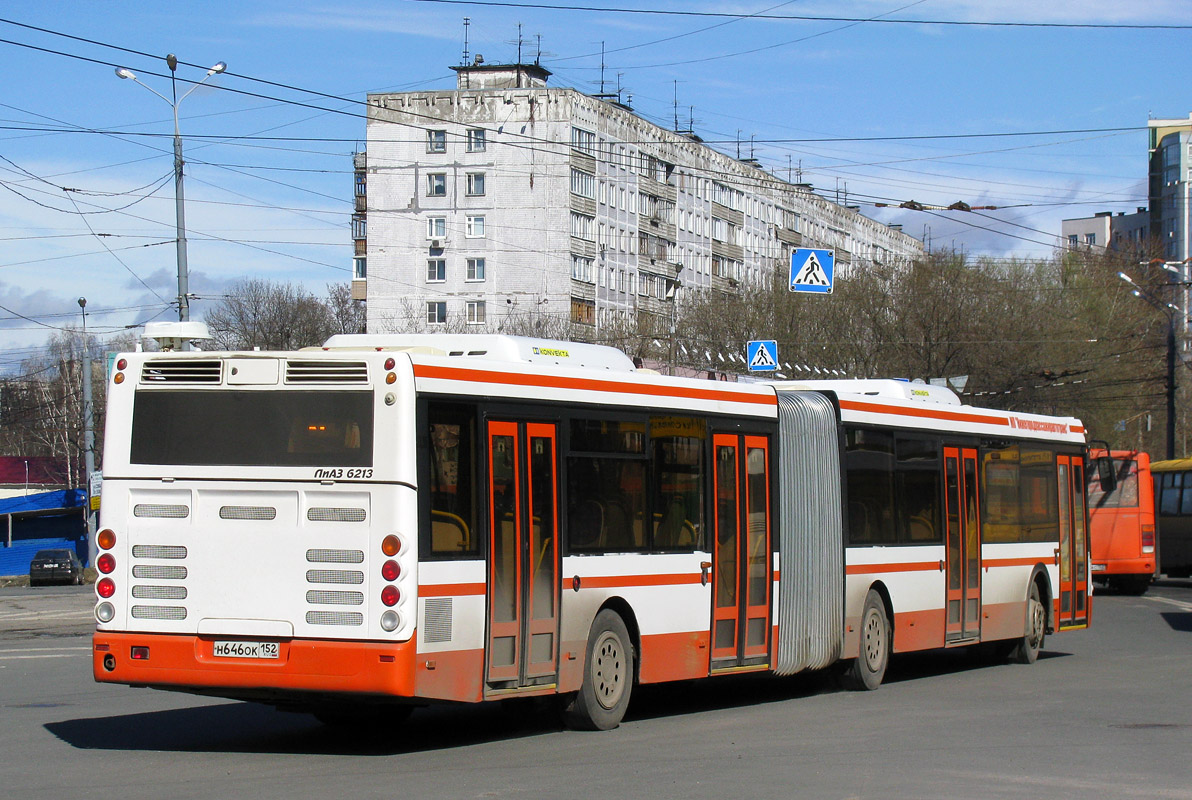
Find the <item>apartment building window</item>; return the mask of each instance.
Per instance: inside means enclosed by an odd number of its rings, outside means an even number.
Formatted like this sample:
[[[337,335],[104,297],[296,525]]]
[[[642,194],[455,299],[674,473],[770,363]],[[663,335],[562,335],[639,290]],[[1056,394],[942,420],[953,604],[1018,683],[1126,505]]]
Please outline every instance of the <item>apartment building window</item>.
[[[429,197],[442,197],[446,196],[446,173],[427,173],[426,194]]]
[[[441,239],[445,238],[446,232],[446,217],[440,216],[436,216],[427,218],[427,239]]]
[[[445,325],[447,320],[446,305],[446,301],[429,301],[426,306],[427,312],[427,323],[431,325]]]
[[[572,132],[571,143],[573,148],[580,151],[595,156],[596,138],[594,133],[580,128],[573,127]]]
[[[1095,233],[1085,233],[1085,242],[1087,245],[1092,246],[1096,244],[1096,237]]]
[[[711,218],[710,234],[712,239],[716,241],[724,242],[728,242],[729,225],[726,220],[716,217]]]
[[[1079,242],[1079,238],[1077,234],[1071,234],[1068,237],[1069,246],[1075,248]]]
[[[476,282],[485,280],[486,274],[486,263],[485,258],[468,258],[466,262],[466,273],[465,280]]]
[[[595,322],[595,302],[572,298],[571,301],[571,321],[575,323],[591,325]]]
[[[468,301],[466,304],[466,320],[468,324],[477,325],[486,323],[486,305],[485,301]]]
[[[607,183],[602,181],[599,185],[599,203],[607,205]]]
[[[466,192],[468,196],[481,196],[485,195],[485,173],[467,173],[466,180]]]
[[[366,174],[363,172],[355,172],[355,197],[365,197],[367,194],[367,183]]]
[[[466,148],[467,152],[482,152],[486,150],[486,131],[483,129],[473,128],[466,131]]]
[[[427,260],[427,267],[426,280],[430,283],[434,283],[445,282],[446,260],[441,258],[433,258]]]
[[[485,235],[485,217],[482,215],[468,215],[466,219],[466,237],[471,238],[483,238]]]
[[[354,214],[351,219],[352,238],[358,240],[367,239],[367,218],[361,214]]]
[[[586,283],[593,283],[593,259],[584,257],[572,254],[572,278]]]
[[[595,176],[573,167],[571,171],[570,187],[572,193],[585,198],[596,199],[596,185]]]
[[[570,214],[571,224],[571,235],[577,238],[592,240],[593,238],[594,217],[573,212]]]
[[[360,280],[365,279],[367,275],[367,258],[363,256],[358,256],[353,258],[353,279]]]
[[[427,135],[426,152],[431,153],[446,153],[446,130],[427,130]]]

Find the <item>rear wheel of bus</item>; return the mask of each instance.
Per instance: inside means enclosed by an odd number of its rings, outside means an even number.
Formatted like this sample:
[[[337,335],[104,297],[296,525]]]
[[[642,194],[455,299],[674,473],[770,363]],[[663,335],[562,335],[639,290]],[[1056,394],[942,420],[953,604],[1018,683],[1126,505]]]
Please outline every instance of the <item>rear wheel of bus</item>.
[[[632,688],[634,672],[634,656],[632,642],[624,622],[616,612],[605,608],[597,614],[589,634],[583,681],[579,691],[565,709],[563,718],[569,727],[584,730],[609,730],[618,726],[628,706]]]
[[[871,589],[867,595],[861,619],[859,655],[845,671],[844,682],[847,688],[858,690],[875,690],[880,686],[888,666],[892,647],[891,627],[883,600],[878,592]]]

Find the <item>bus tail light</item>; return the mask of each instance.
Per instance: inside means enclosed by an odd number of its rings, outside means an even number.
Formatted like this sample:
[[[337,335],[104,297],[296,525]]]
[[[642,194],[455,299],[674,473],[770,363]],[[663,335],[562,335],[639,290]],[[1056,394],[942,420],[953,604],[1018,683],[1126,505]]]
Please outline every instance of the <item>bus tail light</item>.
[[[130,652],[130,656],[132,660],[149,660],[149,646],[132,646]]]
[[[110,529],[103,529],[96,535],[96,542],[99,547],[104,550],[109,550],[115,545],[116,539],[115,533]]]
[[[1142,547],[1141,549],[1143,554],[1153,554],[1155,550],[1155,546],[1154,525],[1141,525],[1141,541]]]
[[[382,552],[387,556],[396,556],[401,549],[401,542],[398,536],[394,534],[390,534],[385,537],[381,545]]]
[[[95,615],[97,620],[102,623],[110,622],[114,617],[115,613],[114,606],[108,602],[103,602],[98,604],[95,610]]]
[[[384,563],[381,570],[382,577],[387,581],[396,581],[400,575],[401,571],[400,567],[396,561],[389,560]]]
[[[384,587],[381,593],[381,600],[384,605],[389,606],[395,605],[400,600],[400,593],[396,586],[389,585]]]
[[[115,557],[110,553],[104,553],[99,556],[96,562],[96,567],[98,571],[106,575],[111,573],[115,568]]]
[[[382,614],[380,626],[386,631],[391,632],[397,629],[400,624],[400,616],[396,611],[388,610]]]
[[[102,598],[111,598],[115,592],[115,582],[110,578],[103,578],[96,583],[96,593]]]

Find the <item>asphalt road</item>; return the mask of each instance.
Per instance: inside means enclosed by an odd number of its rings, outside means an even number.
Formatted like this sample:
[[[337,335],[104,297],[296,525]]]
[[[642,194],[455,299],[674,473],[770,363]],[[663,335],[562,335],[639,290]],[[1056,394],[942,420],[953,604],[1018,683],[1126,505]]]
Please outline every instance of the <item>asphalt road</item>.
[[[0,588],[0,784],[9,798],[408,797],[631,798],[1192,798],[1192,582],[1161,583],[1141,598],[1098,594],[1092,630],[1049,637],[1037,665],[995,664],[955,650],[896,658],[884,686],[871,694],[842,691],[825,675],[701,682],[640,689],[621,728],[601,734],[563,730],[552,711],[530,701],[420,710],[390,733],[348,736],[305,717],[253,705],[92,683],[89,658],[91,588]]]

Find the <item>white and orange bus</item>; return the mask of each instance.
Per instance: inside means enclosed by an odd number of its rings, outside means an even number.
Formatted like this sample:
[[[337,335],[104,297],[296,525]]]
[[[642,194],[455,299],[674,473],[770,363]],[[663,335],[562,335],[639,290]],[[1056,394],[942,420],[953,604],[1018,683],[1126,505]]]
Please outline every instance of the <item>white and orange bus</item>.
[[[1110,457],[1115,477],[1112,487],[1107,492],[1096,470],[1090,470],[1088,491],[1091,576],[1095,582],[1127,594],[1144,595],[1159,570],[1156,549],[1155,500],[1149,457],[1146,453],[1135,451],[1094,449],[1089,452],[1093,459]]]
[[[93,670],[100,681],[259,701],[332,719],[373,712],[390,721],[416,705],[539,695],[561,696],[571,725],[602,730],[619,724],[635,685],[755,671],[783,675],[842,663],[855,686],[877,688],[893,653],[993,642],[1020,661],[1032,662],[1048,632],[1087,626],[1090,614],[1084,432],[1078,420],[972,408],[945,389],[892,381],[745,384],[673,378],[637,369],[621,352],[598,346],[496,336],[334,336],[324,348],[297,352],[173,352],[121,354],[109,386]]]

